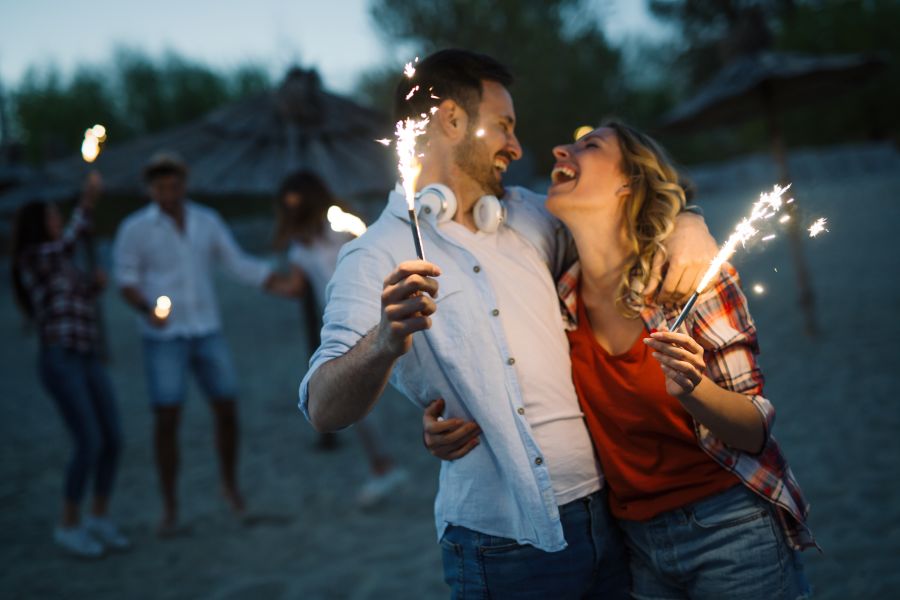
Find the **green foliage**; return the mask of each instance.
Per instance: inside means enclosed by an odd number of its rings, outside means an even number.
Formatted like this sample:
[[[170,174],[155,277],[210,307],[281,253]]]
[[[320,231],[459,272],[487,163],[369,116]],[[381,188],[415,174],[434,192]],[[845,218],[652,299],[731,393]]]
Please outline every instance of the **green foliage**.
[[[77,153],[86,128],[96,123],[106,124],[112,140],[119,142],[140,135],[158,131],[193,120],[228,102],[269,89],[271,82],[265,69],[255,65],[245,65],[228,72],[221,72],[171,52],[157,60],[133,49],[119,49],[110,64],[102,67],[83,67],[67,80],[53,67],[31,68],[11,95],[13,119],[28,160],[37,163]]]
[[[519,123],[516,131],[538,170],[547,171],[552,161],[550,150],[554,145],[572,139],[573,132],[580,124],[597,123],[604,114],[629,112],[628,95],[621,79],[620,53],[609,46],[599,26],[599,15],[591,9],[590,3],[579,0],[498,0],[491,2],[480,0],[373,0],[370,12],[389,44],[410,48],[411,55],[423,56],[440,48],[459,47],[489,54],[510,67],[516,77],[512,90]],[[384,109],[388,109],[392,90],[402,70],[398,69],[371,73],[361,81],[360,89]]]

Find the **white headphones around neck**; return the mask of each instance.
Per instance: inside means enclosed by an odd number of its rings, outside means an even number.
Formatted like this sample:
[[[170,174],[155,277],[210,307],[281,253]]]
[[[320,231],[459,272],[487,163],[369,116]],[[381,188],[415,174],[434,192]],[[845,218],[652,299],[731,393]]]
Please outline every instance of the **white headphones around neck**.
[[[417,197],[420,212],[439,223],[443,223],[452,219],[456,213],[458,204],[454,194],[448,187],[442,184],[431,184],[420,191]],[[473,210],[474,220],[479,231],[486,233],[495,233],[506,218],[506,208],[494,195],[484,195],[476,203]]]

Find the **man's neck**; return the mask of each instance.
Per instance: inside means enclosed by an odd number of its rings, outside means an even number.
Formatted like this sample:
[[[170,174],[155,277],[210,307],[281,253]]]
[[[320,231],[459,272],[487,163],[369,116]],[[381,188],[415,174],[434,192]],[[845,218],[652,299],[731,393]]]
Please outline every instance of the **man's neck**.
[[[454,165],[445,165],[425,164],[417,182],[417,189],[420,190],[429,185],[437,183],[445,185],[451,189],[457,201],[457,211],[452,219],[473,232],[478,231],[474,218],[473,209],[477,201],[484,195],[484,191],[467,175],[461,172],[459,168]]]
[[[185,202],[181,201],[171,206],[164,207],[161,205],[157,205],[162,213],[170,217],[176,224],[180,230],[184,230],[185,226]]]

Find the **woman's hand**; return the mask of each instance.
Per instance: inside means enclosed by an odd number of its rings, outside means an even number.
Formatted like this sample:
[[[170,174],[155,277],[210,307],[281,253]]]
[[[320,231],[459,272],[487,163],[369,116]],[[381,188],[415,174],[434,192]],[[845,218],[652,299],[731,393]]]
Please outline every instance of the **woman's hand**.
[[[460,419],[441,419],[441,414],[444,409],[444,399],[437,399],[427,406],[423,415],[423,442],[431,454],[443,460],[453,460],[463,457],[478,445],[481,431],[476,422],[467,422]]]
[[[693,338],[681,332],[658,331],[651,334],[649,338],[644,339],[645,344],[654,350],[653,356],[660,364],[663,372],[666,377],[666,392],[672,396],[679,397],[690,395],[702,380],[705,369],[705,363],[703,359],[703,349]]]

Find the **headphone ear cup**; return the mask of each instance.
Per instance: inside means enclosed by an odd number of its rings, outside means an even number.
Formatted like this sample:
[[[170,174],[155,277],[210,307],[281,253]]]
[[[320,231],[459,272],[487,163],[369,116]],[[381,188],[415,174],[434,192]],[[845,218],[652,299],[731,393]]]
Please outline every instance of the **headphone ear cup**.
[[[473,212],[476,225],[479,230],[485,233],[493,233],[497,231],[505,219],[505,208],[499,200],[494,196],[490,195],[480,197],[476,204]]]
[[[439,223],[443,223],[448,221],[454,217],[457,209],[457,202],[454,193],[447,186],[440,184],[432,184],[424,188],[417,196],[417,200],[419,204],[419,212]]]

